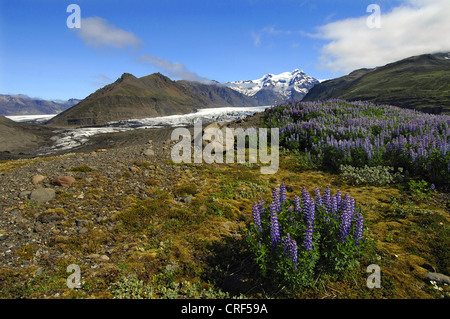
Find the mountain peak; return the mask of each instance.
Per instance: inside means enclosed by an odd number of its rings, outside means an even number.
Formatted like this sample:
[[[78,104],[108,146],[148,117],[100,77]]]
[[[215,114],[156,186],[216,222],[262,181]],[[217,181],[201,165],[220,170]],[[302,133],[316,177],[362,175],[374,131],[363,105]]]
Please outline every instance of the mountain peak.
[[[258,94],[262,94],[262,91],[272,91],[274,97],[271,102],[280,102],[293,99],[301,100],[313,86],[319,83],[319,81],[307,75],[300,69],[296,68],[291,72],[284,72],[280,74],[276,74],[268,73],[259,79],[255,80],[239,81],[229,82],[225,84],[232,89],[249,96],[254,96]]]
[[[125,80],[129,78],[136,78],[135,76],[129,73],[123,73],[120,78],[121,80]]]

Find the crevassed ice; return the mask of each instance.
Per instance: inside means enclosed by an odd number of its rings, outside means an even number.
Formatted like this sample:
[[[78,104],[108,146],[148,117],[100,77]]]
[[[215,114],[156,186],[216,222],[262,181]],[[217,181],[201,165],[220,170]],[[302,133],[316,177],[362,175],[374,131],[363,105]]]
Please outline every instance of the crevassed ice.
[[[41,155],[49,154],[56,151],[66,151],[82,145],[89,142],[89,138],[95,135],[100,134],[118,132],[137,129],[155,128],[166,127],[177,127],[193,125],[195,120],[202,120],[203,123],[220,122],[227,122],[243,118],[256,113],[262,112],[271,106],[261,106],[259,107],[234,107],[212,108],[199,109],[198,112],[181,115],[174,115],[151,118],[123,120],[108,123],[100,127],[87,127],[72,129],[68,129],[55,131],[56,135],[52,139],[55,143],[50,147],[45,147],[37,152]]]

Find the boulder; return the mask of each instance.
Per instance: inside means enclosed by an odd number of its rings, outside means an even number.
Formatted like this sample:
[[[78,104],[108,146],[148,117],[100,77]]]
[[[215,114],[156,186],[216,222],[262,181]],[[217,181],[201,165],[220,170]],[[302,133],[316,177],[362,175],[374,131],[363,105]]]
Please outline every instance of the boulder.
[[[52,183],[55,185],[58,185],[64,187],[69,187],[75,182],[75,178],[71,176],[58,176],[58,177],[54,179]]]
[[[42,203],[48,202],[56,197],[56,194],[54,190],[53,189],[43,188],[39,188],[37,189],[32,191],[30,195],[30,200],[36,201]]]
[[[40,183],[44,180],[45,180],[46,177],[42,175],[39,174],[34,176],[33,175],[32,182],[35,186],[36,185]]]
[[[450,285],[450,277],[447,276],[443,274],[434,272],[428,272],[425,277],[425,280],[428,281],[434,281],[438,283],[443,284],[445,283]]]
[[[155,155],[155,153],[153,149],[151,148],[147,148],[149,149],[145,149],[142,153],[144,155],[150,157]]]

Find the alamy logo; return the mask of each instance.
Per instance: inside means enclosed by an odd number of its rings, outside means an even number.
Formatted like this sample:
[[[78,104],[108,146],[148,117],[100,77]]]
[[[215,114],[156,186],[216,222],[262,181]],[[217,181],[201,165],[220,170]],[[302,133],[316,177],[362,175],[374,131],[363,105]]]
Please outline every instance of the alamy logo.
[[[79,266],[75,264],[72,264],[67,267],[67,271],[68,273],[72,273],[67,279],[66,281],[67,285],[68,288],[72,289],[77,288],[77,289],[81,288],[81,271]]]
[[[381,270],[379,266],[375,264],[372,264],[368,266],[366,271],[372,274],[367,278],[366,283],[367,287],[371,289],[376,288],[381,288]]]
[[[367,12],[372,14],[368,17],[366,21],[367,25],[368,28],[373,29],[380,29],[381,27],[381,9],[379,5],[377,4],[370,4],[367,8]]]
[[[76,28],[78,29],[81,28],[81,10],[79,5],[75,4],[71,4],[67,6],[66,12],[71,13],[68,17],[66,21],[66,23],[67,27],[71,29]]]
[[[270,128],[270,155],[268,148],[268,128],[249,128],[245,129],[239,128],[229,128],[218,125],[211,125],[205,128],[203,135],[202,122],[199,120],[194,122],[193,155],[192,152],[192,137],[190,131],[186,128],[176,128],[172,133],[171,137],[172,141],[180,141],[171,149],[171,158],[176,163],[196,163],[223,163],[225,154],[225,163],[235,163],[235,137],[237,138],[236,157],[236,163],[246,163],[246,142],[248,139],[248,155],[249,163],[258,163],[258,157],[261,164],[271,164],[268,166],[261,166],[261,174],[274,174],[278,171],[279,165],[279,128]]]

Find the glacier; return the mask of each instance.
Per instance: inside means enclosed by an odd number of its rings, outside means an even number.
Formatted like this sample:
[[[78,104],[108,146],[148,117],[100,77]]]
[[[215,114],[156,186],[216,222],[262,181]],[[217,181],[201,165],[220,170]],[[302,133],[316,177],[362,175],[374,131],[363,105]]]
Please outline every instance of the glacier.
[[[228,122],[244,118],[264,111],[271,106],[260,106],[258,107],[232,107],[212,108],[198,109],[197,112],[180,115],[174,115],[150,118],[122,120],[108,123],[99,127],[87,127],[68,129],[54,130],[55,136],[52,137],[53,145],[50,147],[44,147],[38,151],[38,155],[46,155],[62,151],[68,151],[74,148],[82,145],[88,143],[90,138],[95,135],[101,134],[128,131],[129,130],[168,127],[181,127],[194,125],[195,120],[200,120],[205,124],[216,122]]]

